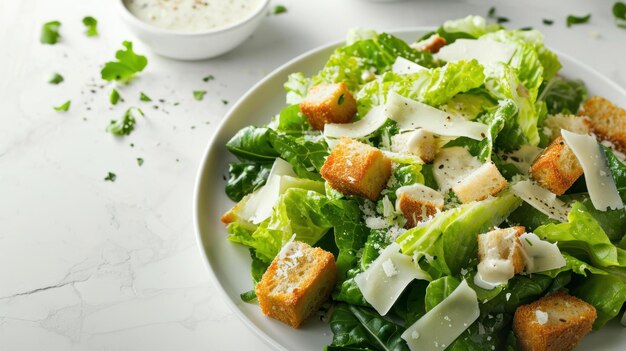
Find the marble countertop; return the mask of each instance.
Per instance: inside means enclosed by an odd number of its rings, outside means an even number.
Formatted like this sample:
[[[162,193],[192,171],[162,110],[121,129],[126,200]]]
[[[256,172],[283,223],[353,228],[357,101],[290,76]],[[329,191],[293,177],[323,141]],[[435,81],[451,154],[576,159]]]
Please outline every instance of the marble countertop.
[[[472,14],[484,14],[495,3],[498,15],[510,18],[509,28],[532,26],[544,31],[548,46],[579,59],[626,87],[626,30],[615,27],[610,9],[614,1],[432,1],[370,2],[354,0],[277,1],[288,8],[288,13],[267,17],[250,40],[231,53],[209,61],[179,62],[157,57],[127,31],[117,15],[111,0],[0,1],[0,172],[0,350],[261,350],[268,349],[226,306],[210,280],[196,244],[192,220],[192,200],[194,177],[205,147],[227,110],[243,93],[272,70],[293,57],[322,44],[342,38],[349,28],[357,26],[384,29],[437,25],[445,20]],[[137,52],[148,55],[148,68],[130,85],[117,87],[124,101],[112,107],[107,99],[111,86],[99,79],[100,68],[127,39],[133,41]],[[130,136],[117,139],[104,130],[111,119],[119,118],[131,106],[139,107],[146,113]],[[38,38],[42,23],[52,20],[62,21],[62,42],[53,46],[39,44]],[[86,38],[81,19],[88,14],[99,19],[100,37]],[[591,23],[566,29],[565,18],[568,14],[583,15],[592,13]],[[57,86],[46,83],[51,73],[60,72],[66,80]],[[71,99],[72,105],[67,113],[58,113],[51,108]],[[194,100],[193,90],[207,90],[203,101]],[[140,91],[146,93],[154,102],[139,102]],[[103,180],[110,171],[118,175],[114,183]],[[543,17],[556,20],[553,26],[542,25]],[[210,74],[216,78],[206,83],[201,79]],[[145,160],[140,167],[137,158]]]

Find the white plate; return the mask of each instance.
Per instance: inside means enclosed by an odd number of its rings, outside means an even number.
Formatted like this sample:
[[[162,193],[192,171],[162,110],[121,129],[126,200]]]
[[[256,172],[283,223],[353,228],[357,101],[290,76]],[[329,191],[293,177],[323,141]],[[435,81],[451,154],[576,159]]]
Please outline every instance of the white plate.
[[[343,43],[338,42],[313,50],[298,57],[280,67],[248,91],[233,107],[224,119],[208,145],[197,175],[194,202],[194,218],[199,248],[206,261],[209,273],[233,311],[266,342],[277,350],[309,350],[320,351],[331,342],[332,334],[328,325],[312,317],[297,331],[275,320],[264,317],[256,304],[249,304],[241,301],[239,294],[252,288],[248,248],[226,241],[227,232],[219,217],[234,204],[224,193],[229,161],[236,160],[225,148],[225,144],[239,129],[251,125],[265,125],[285,104],[285,94],[283,85],[290,73],[301,72],[310,77],[321,69],[334,49]],[[561,72],[564,76],[582,79],[592,94],[603,96],[621,105],[626,105],[626,93],[620,87],[589,67],[565,55],[557,53],[564,67]],[[614,321],[601,330],[586,337],[579,349],[610,350],[624,350],[626,343],[626,329]],[[390,32],[410,42],[429,30],[422,28]]]

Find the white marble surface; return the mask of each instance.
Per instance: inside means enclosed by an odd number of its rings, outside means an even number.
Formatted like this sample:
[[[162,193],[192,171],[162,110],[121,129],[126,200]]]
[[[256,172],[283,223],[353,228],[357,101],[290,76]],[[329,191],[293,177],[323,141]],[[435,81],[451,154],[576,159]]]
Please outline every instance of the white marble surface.
[[[388,3],[352,0],[280,1],[290,10],[286,14],[268,17],[250,40],[230,54],[210,61],[186,63],[160,59],[130,35],[119,20],[111,0],[0,0],[0,217],[0,350],[262,350],[268,348],[230,312],[209,280],[194,238],[191,207],[195,172],[205,146],[228,107],[221,100],[233,102],[263,76],[292,57],[324,43],[342,38],[348,29],[355,26],[383,29],[436,25],[444,20],[471,14],[484,14],[494,2],[499,15],[511,18],[510,27],[534,26],[544,31],[549,46],[584,61],[626,88],[626,30],[615,28],[610,10],[614,1],[412,1]],[[134,83],[118,88],[125,101],[112,108],[108,102],[109,85],[99,79],[100,66],[111,58],[124,39],[134,40],[137,51],[148,55],[149,66]],[[138,120],[136,131],[128,137],[115,138],[104,131],[109,119],[120,117],[128,106],[142,107],[147,118]],[[37,39],[42,23],[56,19],[62,21],[62,42],[54,46],[41,45]],[[90,14],[99,20],[100,37],[85,38],[81,18]],[[564,19],[567,14],[592,14],[591,23],[566,29]],[[46,84],[49,73],[60,72],[67,80],[58,86]],[[57,113],[51,108],[71,98],[72,105],[69,113]],[[138,101],[139,91],[166,102],[147,103]],[[208,90],[203,102],[193,100],[192,90]],[[118,175],[114,183],[102,180],[110,170]],[[557,20],[551,28],[541,24],[542,17]],[[207,84],[201,79],[209,73],[217,78]],[[136,157],[146,160],[139,168]]]

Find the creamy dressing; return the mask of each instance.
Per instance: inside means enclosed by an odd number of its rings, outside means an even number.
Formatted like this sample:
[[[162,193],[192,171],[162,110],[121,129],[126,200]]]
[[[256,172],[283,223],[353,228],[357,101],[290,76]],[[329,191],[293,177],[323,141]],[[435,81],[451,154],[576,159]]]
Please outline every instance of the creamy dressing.
[[[124,0],[124,4],[132,14],[142,21],[160,28],[189,33],[208,31],[226,27],[239,22],[251,16],[262,4],[264,0]]]

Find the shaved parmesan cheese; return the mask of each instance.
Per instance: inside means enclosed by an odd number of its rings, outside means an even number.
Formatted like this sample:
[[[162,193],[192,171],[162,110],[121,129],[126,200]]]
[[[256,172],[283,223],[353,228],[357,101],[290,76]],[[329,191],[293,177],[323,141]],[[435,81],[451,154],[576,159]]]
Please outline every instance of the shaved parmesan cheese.
[[[446,45],[440,49],[436,57],[445,61],[451,62],[455,61],[476,59],[482,66],[489,66],[501,62],[508,63],[516,51],[515,47],[507,44],[489,40],[458,39],[451,44]]]
[[[451,294],[406,330],[401,336],[407,343],[411,351],[434,350],[444,350],[475,321],[476,321],[480,314],[476,293],[464,280]]]
[[[551,218],[564,222],[568,221],[567,216],[570,209],[565,203],[557,198],[555,194],[533,182],[529,180],[524,180],[516,183],[511,186],[511,189],[514,194],[529,204],[533,207]]]
[[[468,137],[475,140],[481,140],[486,137],[488,130],[488,126],[484,124],[476,122],[468,121],[461,117],[455,116],[430,106],[414,100],[406,98],[394,92],[390,92],[385,107],[385,113],[387,117],[397,122],[398,127],[402,130],[410,130],[422,128],[438,135],[451,136],[457,137],[462,136]]]
[[[535,312],[536,320],[538,324],[545,325],[548,321],[548,313],[545,312],[538,309]]]
[[[576,134],[562,129],[561,133],[566,142],[573,152],[583,168],[587,187],[592,203],[597,210],[604,211],[608,209],[620,209],[624,207],[618,191],[607,164],[605,156],[597,142],[592,136]]]
[[[355,277],[355,280],[365,299],[369,303],[382,315],[386,314],[409,283],[414,279],[426,279],[426,275],[414,263],[411,257],[400,253],[400,246],[396,243],[391,243],[380,255],[369,267],[369,268]]]
[[[279,176],[285,176],[297,177],[296,173],[293,170],[293,168],[290,163],[280,158],[276,158],[273,164],[269,174],[268,177]]]
[[[373,133],[385,123],[387,119],[385,115],[383,106],[375,106],[361,119],[352,123],[334,123],[326,124],[324,128],[324,136],[328,138],[338,138],[342,137],[357,138],[364,137]]]
[[[551,243],[540,239],[538,236],[533,233],[524,233],[519,238],[522,244],[525,261],[525,272],[532,273],[541,272],[562,267],[566,265],[566,262],[556,244]]]
[[[450,148],[444,148],[437,154],[433,163],[433,174],[439,186],[440,191],[445,194],[461,179],[481,166],[480,160],[470,154],[468,150],[462,147],[452,147]]]
[[[410,74],[418,72],[424,70],[428,69],[418,64],[399,56],[398,56],[396,60],[392,66],[392,72],[395,74]]]

